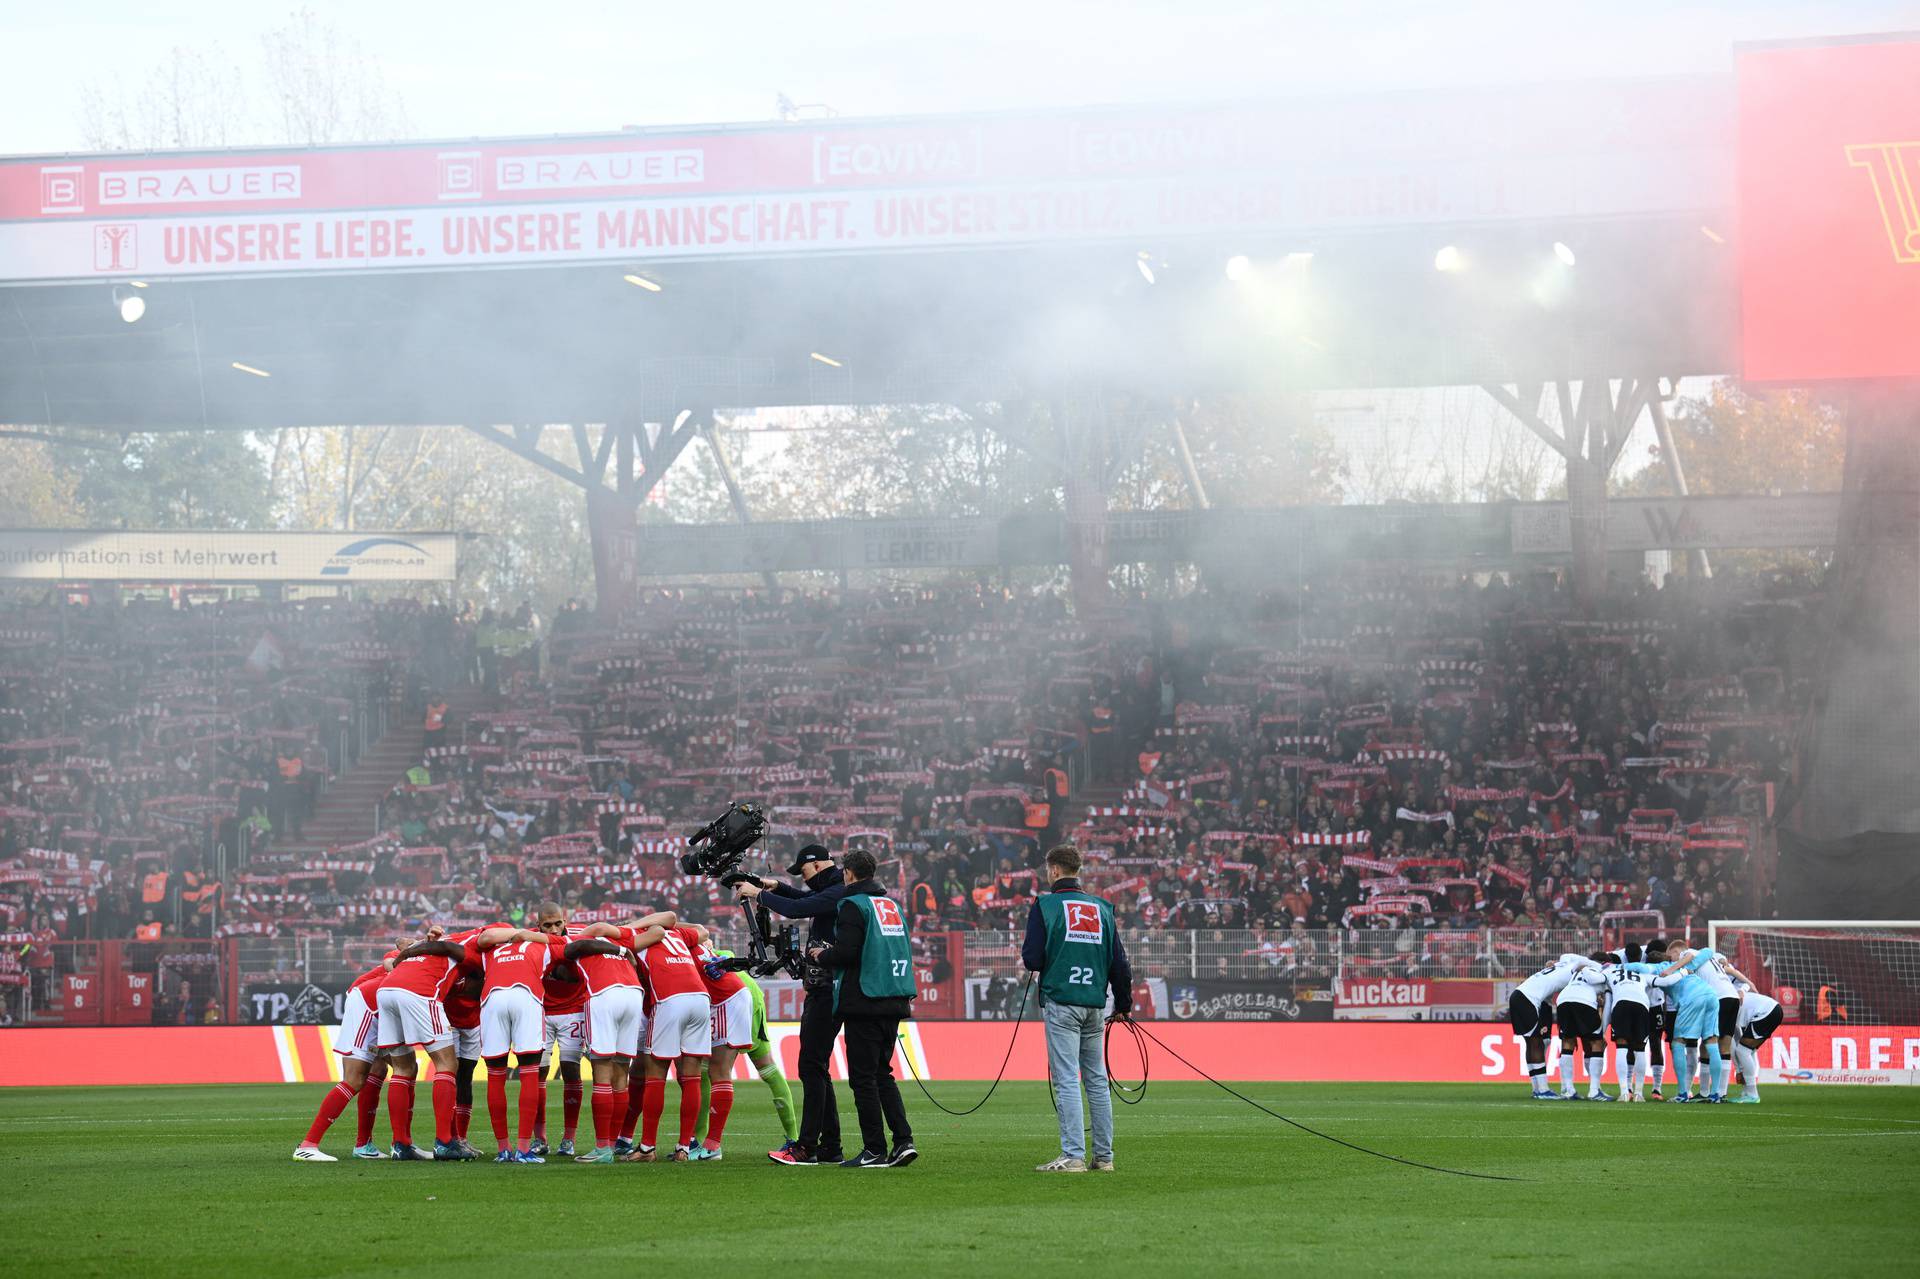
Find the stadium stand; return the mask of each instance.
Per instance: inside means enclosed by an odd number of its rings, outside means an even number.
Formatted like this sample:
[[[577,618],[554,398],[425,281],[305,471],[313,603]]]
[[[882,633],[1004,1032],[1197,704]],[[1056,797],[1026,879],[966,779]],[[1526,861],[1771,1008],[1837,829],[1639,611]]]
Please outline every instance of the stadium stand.
[[[391,933],[405,923],[510,918],[544,895],[608,917],[658,902],[704,920],[726,905],[710,883],[678,875],[671,858],[686,833],[734,799],[760,801],[772,814],[770,859],[806,840],[878,850],[924,927],[1004,933],[1023,915],[1042,847],[1072,837],[1129,927],[1263,929],[1246,967],[1301,963],[1299,931],[1592,925],[1604,911],[1660,910],[1671,923],[1763,911],[1758,821],[1783,775],[1788,733],[1805,701],[1803,588],[1728,578],[1618,592],[1598,619],[1579,619],[1553,577],[1483,584],[1395,572],[1258,595],[1126,601],[1095,625],[1072,620],[1059,598],[959,587],[837,597],[658,591],[617,631],[594,630],[570,607],[536,645],[537,618],[483,619],[415,603],[17,609],[0,622],[0,713],[9,724],[0,769],[0,930],[14,940]],[[440,746],[423,746],[426,708],[451,703]]]

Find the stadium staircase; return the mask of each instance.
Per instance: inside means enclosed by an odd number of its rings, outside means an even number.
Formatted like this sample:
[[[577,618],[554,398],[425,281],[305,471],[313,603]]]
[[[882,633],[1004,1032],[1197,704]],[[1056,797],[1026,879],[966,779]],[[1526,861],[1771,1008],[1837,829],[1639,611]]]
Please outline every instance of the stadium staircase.
[[[298,857],[316,856],[331,848],[364,840],[377,833],[376,814],[379,804],[405,777],[407,771],[422,760],[425,734],[419,713],[396,709],[385,734],[351,767],[334,779],[303,826],[302,839],[275,843],[278,851]],[[448,707],[446,744],[460,743],[467,718],[496,708],[497,698],[490,697],[479,684],[462,684],[446,690]]]
[[[1117,806],[1127,803],[1124,786],[1108,783],[1087,785],[1069,797],[1065,819],[1060,827],[1063,832],[1071,832],[1087,821],[1092,809]]]

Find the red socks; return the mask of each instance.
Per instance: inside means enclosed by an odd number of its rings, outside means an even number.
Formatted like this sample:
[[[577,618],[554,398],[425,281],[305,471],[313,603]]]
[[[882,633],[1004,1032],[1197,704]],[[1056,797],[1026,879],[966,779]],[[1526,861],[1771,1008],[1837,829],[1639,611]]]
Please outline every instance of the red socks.
[[[337,1084],[326,1094],[302,1144],[317,1147],[330,1126],[342,1113],[357,1091],[344,1083]]]
[[[582,1085],[580,1081],[564,1082],[563,1096],[564,1139],[571,1142],[575,1139],[582,1102]],[[542,1131],[544,1131],[544,1105],[542,1111]]]
[[[691,1078],[684,1077],[679,1080],[680,1094],[680,1125],[677,1145],[684,1148],[691,1145],[698,1122],[701,1108],[701,1092],[700,1081],[697,1075]],[[661,1086],[664,1091],[664,1079]],[[716,1086],[716,1104],[718,1090]]]
[[[633,1137],[638,1126],[644,1109],[644,1077],[634,1073],[625,1097],[626,1108],[617,1135],[629,1139]]]
[[[734,1101],[734,1087],[731,1080],[713,1082],[707,1140],[708,1148],[717,1149],[721,1146],[724,1130]]]
[[[410,1076],[389,1076],[387,1092],[388,1114],[393,1143],[397,1145],[412,1145],[411,1122],[414,1100],[415,1079]]]
[[[617,1125],[615,1106],[615,1095],[611,1086],[595,1082],[593,1088],[591,1105],[596,1137],[596,1148],[611,1146]]]
[[[544,1110],[544,1087],[538,1066],[529,1064],[519,1067],[519,1118],[518,1135],[519,1147],[523,1150],[528,1149],[538,1118]]]
[[[439,1144],[452,1141],[453,1115],[456,1103],[457,1082],[453,1072],[436,1071],[432,1083],[432,1100],[435,1123],[435,1139]]]
[[[384,1079],[371,1079],[358,1091],[358,1102],[355,1147],[371,1144],[375,1123],[379,1110]]]
[[[508,1072],[504,1066],[497,1068],[489,1066],[487,1077],[487,1099],[489,1116],[498,1149],[503,1150],[507,1148],[508,1142],[507,1082]]]
[[[665,1079],[648,1077],[643,1082],[643,1092],[641,1146],[649,1148],[656,1146],[660,1121],[664,1107]],[[697,1112],[697,1090],[695,1107]]]

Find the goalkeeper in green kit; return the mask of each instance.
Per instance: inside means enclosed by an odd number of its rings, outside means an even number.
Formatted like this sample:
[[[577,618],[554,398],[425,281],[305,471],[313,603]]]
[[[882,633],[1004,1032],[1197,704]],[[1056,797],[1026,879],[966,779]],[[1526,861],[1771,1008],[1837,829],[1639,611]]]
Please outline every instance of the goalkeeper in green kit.
[[[715,961],[733,958],[731,951],[703,949],[698,958],[701,972],[708,984],[714,1019],[711,1057],[701,1066],[701,1113],[690,1154],[695,1161],[721,1159],[721,1137],[731,1105],[733,1063],[737,1054],[744,1051],[769,1089],[788,1146],[797,1140],[800,1117],[778,1057],[768,1039],[765,992],[749,974],[718,971]],[[750,998],[750,1018],[740,1016],[743,993]],[[721,1105],[715,1106],[716,1091],[720,1094]],[[711,1145],[708,1140],[710,1130],[715,1134]]]

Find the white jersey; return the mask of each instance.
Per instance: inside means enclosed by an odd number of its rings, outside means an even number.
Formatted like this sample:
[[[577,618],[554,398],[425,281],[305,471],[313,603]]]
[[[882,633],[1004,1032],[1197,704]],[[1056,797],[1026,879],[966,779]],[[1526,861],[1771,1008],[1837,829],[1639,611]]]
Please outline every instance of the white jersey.
[[[1599,1008],[1598,992],[1607,985],[1603,971],[1597,968],[1590,967],[1578,970],[1559,993],[1558,1006],[1578,1005]]]
[[[1544,1008],[1549,1000],[1560,994],[1573,978],[1574,974],[1584,968],[1592,967],[1592,961],[1583,956],[1564,952],[1557,960],[1526,978],[1518,988],[1518,992],[1532,1002],[1536,1008]],[[1593,1003],[1590,997],[1586,1002]]]
[[[1780,1007],[1778,1002],[1771,997],[1749,990],[1742,995],[1736,1026],[1738,1033],[1744,1034],[1752,1024],[1769,1016]]]
[[[1635,967],[1622,964],[1612,964],[1603,969],[1603,978],[1607,982],[1611,998],[1614,1002],[1649,1006],[1648,975],[1645,971],[1637,971]]]
[[[1704,947],[1688,955],[1688,964],[1685,971],[1704,981],[1715,999],[1740,999],[1740,987],[1734,986],[1734,978],[1726,976],[1726,956],[1715,951],[1708,951]]]
[[[1695,957],[1703,953],[1709,957],[1694,970],[1706,984],[1717,999],[1739,999],[1740,992],[1726,972],[1729,961],[1718,952],[1710,950],[1695,951]]]

